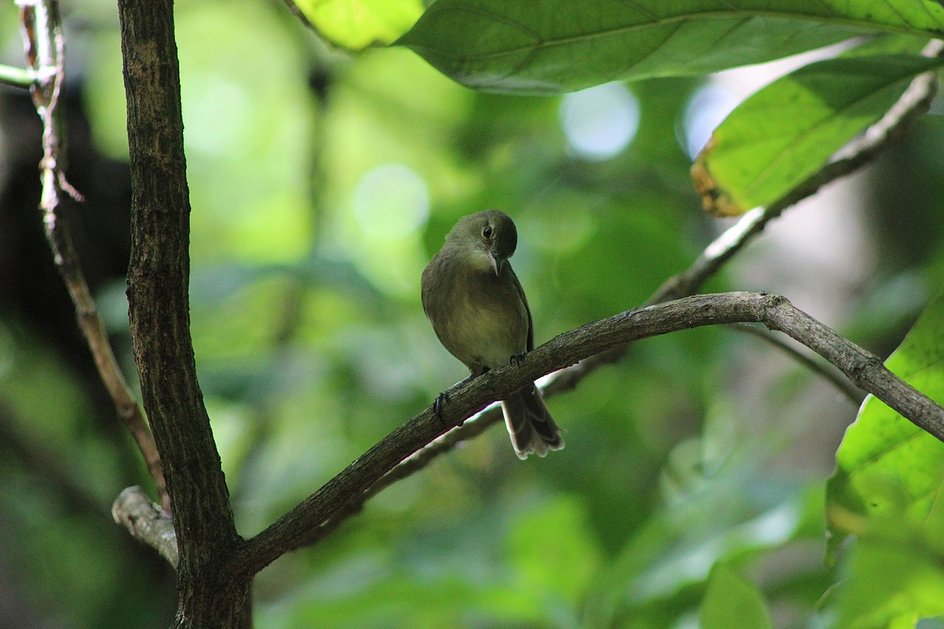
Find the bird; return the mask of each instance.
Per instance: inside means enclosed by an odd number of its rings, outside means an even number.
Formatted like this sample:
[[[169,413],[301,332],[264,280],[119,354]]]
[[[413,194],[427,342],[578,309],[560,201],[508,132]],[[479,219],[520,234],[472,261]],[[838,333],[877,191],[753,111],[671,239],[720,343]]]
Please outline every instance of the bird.
[[[446,236],[443,245],[426,266],[422,274],[421,289],[423,309],[442,345],[471,371],[469,378],[475,378],[494,368],[520,362],[534,347],[532,317],[524,291],[509,261],[517,246],[517,231],[513,220],[503,212],[492,209],[471,214],[459,219]],[[544,458],[548,451],[562,449],[565,445],[560,430],[547,408],[537,387],[532,382],[501,401],[506,426],[517,457],[524,460],[532,453]],[[437,398],[437,411],[446,393]]]

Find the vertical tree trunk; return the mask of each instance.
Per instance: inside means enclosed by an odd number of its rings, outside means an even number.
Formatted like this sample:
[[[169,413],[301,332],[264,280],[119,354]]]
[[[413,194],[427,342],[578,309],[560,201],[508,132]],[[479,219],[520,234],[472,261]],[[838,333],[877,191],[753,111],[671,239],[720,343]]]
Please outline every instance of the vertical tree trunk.
[[[169,0],[138,1],[118,0],[127,109],[132,196],[131,221],[132,249],[128,280],[129,314],[135,359],[141,383],[144,404],[161,456],[171,502],[180,560],[178,567],[178,607],[176,627],[237,627],[245,624],[252,577],[237,569],[231,559],[243,542],[236,532],[227,489],[196,374],[189,319],[189,198],[184,151],[177,52],[174,38],[173,3]]]

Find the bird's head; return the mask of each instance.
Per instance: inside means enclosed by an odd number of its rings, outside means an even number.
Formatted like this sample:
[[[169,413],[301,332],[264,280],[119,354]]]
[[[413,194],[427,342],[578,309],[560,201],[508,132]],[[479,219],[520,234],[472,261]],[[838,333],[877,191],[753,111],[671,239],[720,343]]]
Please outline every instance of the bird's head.
[[[497,277],[501,274],[506,262],[514,253],[517,243],[517,232],[513,221],[509,216],[498,210],[485,210],[465,217],[456,224],[446,237],[447,245],[459,248],[473,267],[483,271],[493,271]]]

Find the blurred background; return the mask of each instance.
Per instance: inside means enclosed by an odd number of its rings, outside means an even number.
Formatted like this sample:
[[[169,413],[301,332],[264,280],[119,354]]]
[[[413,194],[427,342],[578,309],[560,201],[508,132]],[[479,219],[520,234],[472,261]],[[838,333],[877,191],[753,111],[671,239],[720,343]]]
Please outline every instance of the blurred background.
[[[639,305],[668,277],[683,270],[729,222],[703,216],[687,172],[692,159],[725,113],[753,90],[790,69],[789,63],[747,68],[706,79],[610,84],[555,99],[482,95],[453,84],[406,49],[380,49],[355,57],[327,49],[278,2],[178,2],[177,28],[192,214],[192,324],[199,373],[242,536],[253,535],[319,486],[391,430],[430,404],[439,391],[465,376],[465,369],[439,345],[419,305],[419,273],[457,217],[492,206],[509,212],[518,224],[519,246],[513,262],[529,297],[538,345],[565,330]],[[694,626],[710,568],[729,563],[763,592],[778,627],[828,621],[828,606],[814,607],[842,570],[824,567],[823,486],[844,428],[854,419],[857,405],[781,351],[752,336],[719,327],[638,342],[622,363],[600,371],[548,405],[566,432],[566,450],[520,463],[499,426],[380,494],[321,545],[280,558],[255,581],[255,615],[258,627]],[[139,456],[99,382],[43,237],[39,201],[40,124],[26,91],[0,86],[0,540],[0,627],[166,627],[175,609],[173,571],[111,522],[110,503],[125,486],[139,483],[154,493]],[[774,291],[882,357],[894,349],[942,278],[941,119],[932,110],[905,139],[871,166],[787,212],[706,288]],[[133,377],[125,295],[130,196],[117,20],[112,2],[81,0],[64,6],[68,56],[66,93],[69,179],[88,201],[66,208],[85,270],[129,379]],[[0,4],[0,63],[23,65],[14,3]]]

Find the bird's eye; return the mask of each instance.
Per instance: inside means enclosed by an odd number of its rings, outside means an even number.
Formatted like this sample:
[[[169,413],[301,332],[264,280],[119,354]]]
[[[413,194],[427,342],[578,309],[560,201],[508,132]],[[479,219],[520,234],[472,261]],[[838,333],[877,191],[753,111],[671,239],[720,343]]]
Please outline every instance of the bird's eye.
[[[491,238],[493,234],[493,230],[491,226],[487,225],[483,228],[482,233],[483,237],[487,239]]]

